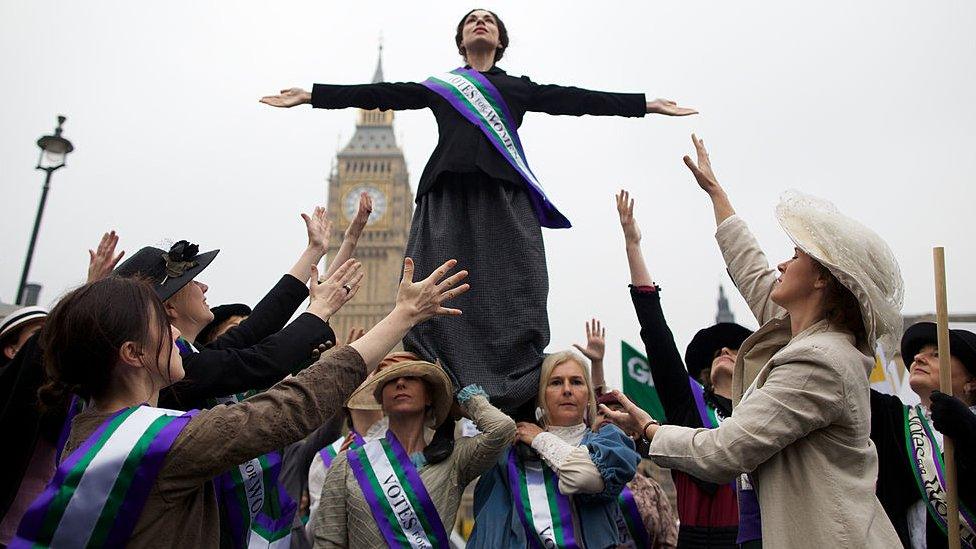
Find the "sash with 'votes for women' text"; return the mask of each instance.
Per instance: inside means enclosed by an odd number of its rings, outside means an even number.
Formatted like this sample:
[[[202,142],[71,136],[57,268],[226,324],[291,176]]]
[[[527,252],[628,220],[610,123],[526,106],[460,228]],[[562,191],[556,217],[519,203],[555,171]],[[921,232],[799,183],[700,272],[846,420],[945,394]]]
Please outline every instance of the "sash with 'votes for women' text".
[[[232,540],[235,547],[252,549],[277,548],[284,549],[290,547],[290,535],[292,522],[298,507],[278,481],[281,465],[281,454],[275,451],[241,464],[214,479],[218,492],[218,502],[230,528]],[[259,392],[254,390],[209,400],[211,406],[238,403]],[[199,352],[192,343],[179,336],[175,343],[182,356]]]
[[[485,76],[475,70],[461,67],[447,73],[431,76],[421,84],[441,96],[465,118],[481,130],[490,142],[523,179],[526,183],[530,200],[541,226],[549,228],[571,228],[569,220],[551,203],[538,180],[530,169],[519,137],[514,119],[501,93]]]
[[[387,431],[386,438],[371,441],[356,449],[349,448],[347,458],[380,531],[390,547],[399,548],[437,548],[449,546],[447,532],[423,482],[405,450],[391,431]]]
[[[948,532],[948,514],[942,450],[920,405],[913,407],[904,407],[905,437],[910,464],[929,514],[944,534]],[[960,530],[959,535],[964,545],[969,548],[976,546],[976,523],[973,513],[959,500]]]
[[[516,510],[530,544],[537,549],[559,548],[576,549],[582,547],[576,532],[575,510],[571,499],[558,490],[558,476],[543,462],[534,460],[522,461],[518,457],[514,447],[509,451],[508,462],[508,472],[510,487]]]
[[[142,405],[121,410],[112,415],[66,458],[45,490],[24,515],[10,548],[47,547],[121,547],[126,545],[144,507],[150,491],[162,467],[163,461],[174,442],[196,412],[183,412]]]

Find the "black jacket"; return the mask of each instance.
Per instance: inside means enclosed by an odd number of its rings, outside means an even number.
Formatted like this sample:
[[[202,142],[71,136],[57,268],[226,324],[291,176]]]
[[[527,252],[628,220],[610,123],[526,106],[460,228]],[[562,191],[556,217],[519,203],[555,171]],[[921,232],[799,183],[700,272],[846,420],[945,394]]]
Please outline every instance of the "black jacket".
[[[251,315],[240,324],[195,353],[183,354],[184,379],[160,392],[159,403],[160,407],[186,410],[211,407],[209,400],[255,389],[265,389],[308,363],[313,348],[328,341],[335,342],[335,335],[330,326],[315,315],[304,313],[282,328],[297,308],[309,296],[307,287],[291,275],[285,275],[254,308]]]
[[[376,83],[359,85],[336,85],[314,84],[312,94],[312,107],[333,109],[355,107],[366,109],[403,110],[431,108],[438,124],[439,139],[418,183],[417,200],[431,190],[442,172],[470,172],[481,171],[492,177],[522,185],[524,180],[497,151],[480,130],[462,116],[442,97],[419,83]],[[557,115],[607,115],[642,117],[646,111],[645,94],[627,94],[592,91],[574,87],[536,84],[527,77],[512,77],[496,66],[482,74],[499,90],[508,106],[516,125],[520,127],[525,112],[541,112]]]
[[[922,498],[910,463],[905,435],[904,412],[905,406],[898,397],[871,390],[871,438],[877,449],[879,466],[876,493],[905,548],[911,547],[907,517],[907,511]],[[976,473],[973,456],[967,455],[957,444],[956,453],[958,491],[961,502],[971,509],[976,505]],[[947,539],[932,518],[926,513],[926,533],[927,547],[934,549],[947,546]]]

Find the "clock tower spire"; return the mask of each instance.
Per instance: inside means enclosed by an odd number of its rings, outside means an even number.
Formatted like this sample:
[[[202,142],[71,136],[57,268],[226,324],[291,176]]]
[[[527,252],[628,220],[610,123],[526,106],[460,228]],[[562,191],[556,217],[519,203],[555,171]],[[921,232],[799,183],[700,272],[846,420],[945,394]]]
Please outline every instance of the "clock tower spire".
[[[335,166],[328,179],[328,212],[336,223],[326,258],[334,257],[342,241],[344,229],[355,215],[361,193],[366,191],[373,199],[373,212],[361,237],[355,255],[364,265],[366,272],[363,287],[354,299],[329,320],[337,336],[343,339],[352,327],[370,328],[392,310],[399,281],[404,250],[406,246],[413,210],[413,194],[409,184],[409,176],[402,150],[397,143],[393,128],[394,111],[367,110],[359,109],[353,138],[337,154]],[[372,83],[384,82],[381,44]]]

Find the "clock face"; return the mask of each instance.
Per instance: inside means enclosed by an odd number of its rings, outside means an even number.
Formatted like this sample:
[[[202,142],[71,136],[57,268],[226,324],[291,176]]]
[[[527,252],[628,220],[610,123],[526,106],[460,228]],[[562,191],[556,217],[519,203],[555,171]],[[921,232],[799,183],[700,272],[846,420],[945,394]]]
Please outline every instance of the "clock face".
[[[351,221],[355,216],[358,210],[360,197],[361,193],[366,192],[372,198],[372,212],[368,218],[367,225],[371,225],[383,216],[387,207],[387,200],[385,194],[375,187],[368,185],[360,185],[350,190],[345,196],[343,200],[343,211],[347,219]]]

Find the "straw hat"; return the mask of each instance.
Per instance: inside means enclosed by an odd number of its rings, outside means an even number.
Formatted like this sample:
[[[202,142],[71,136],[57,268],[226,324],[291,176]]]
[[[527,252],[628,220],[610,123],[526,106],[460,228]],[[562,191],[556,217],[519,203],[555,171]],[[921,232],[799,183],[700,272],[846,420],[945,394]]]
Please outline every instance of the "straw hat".
[[[372,382],[374,399],[378,402],[382,402],[382,391],[385,385],[390,382],[402,377],[417,377],[427,382],[430,391],[429,396],[431,400],[431,425],[436,426],[441,424],[448,416],[453,404],[453,386],[447,375],[440,366],[424,361],[417,360],[397,363],[386,368],[377,374]]]
[[[888,245],[873,231],[857,221],[840,213],[831,202],[792,190],[782,194],[776,213],[779,222],[796,246],[825,266],[858,300],[870,346],[880,344],[889,357],[896,348],[902,332],[903,281],[898,263]]]
[[[419,357],[412,353],[404,351],[397,351],[389,354],[381,361],[377,367],[347,399],[345,403],[345,407],[350,410],[381,410],[382,406],[373,395],[378,374],[390,366],[403,362],[420,361]]]

